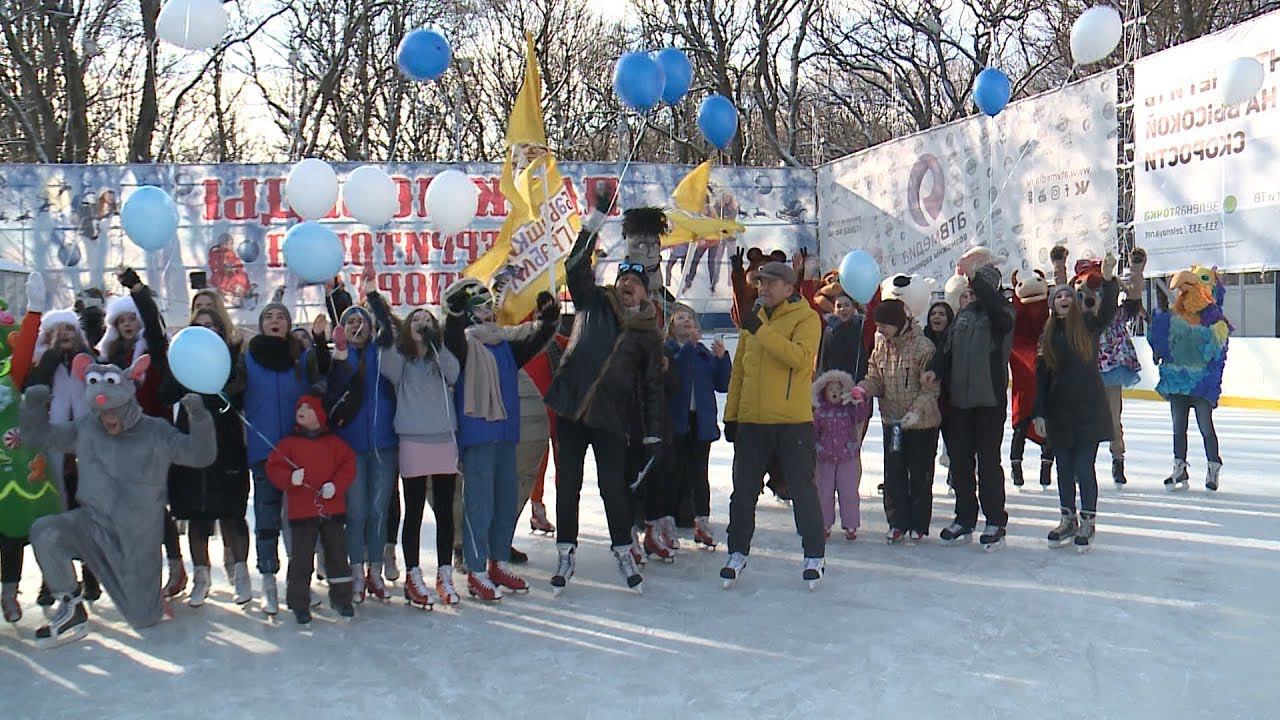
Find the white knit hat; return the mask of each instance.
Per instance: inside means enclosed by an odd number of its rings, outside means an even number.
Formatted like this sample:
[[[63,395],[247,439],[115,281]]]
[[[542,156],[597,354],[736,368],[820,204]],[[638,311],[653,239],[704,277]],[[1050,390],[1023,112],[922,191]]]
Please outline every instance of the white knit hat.
[[[105,359],[108,349],[115,340],[119,338],[119,332],[115,325],[122,315],[131,313],[138,317],[140,323],[142,319],[136,305],[131,296],[125,295],[113,298],[108,302],[105,316],[106,332],[96,348],[101,359]],[[139,357],[147,351],[145,339],[140,333],[136,343],[131,362]]]
[[[79,322],[79,318],[73,309],[68,308],[47,312],[42,314],[39,328],[39,332],[33,354],[38,357],[49,348],[48,341],[49,335],[54,328],[59,325],[69,325],[75,328],[81,339],[83,346],[88,347],[88,340]]]

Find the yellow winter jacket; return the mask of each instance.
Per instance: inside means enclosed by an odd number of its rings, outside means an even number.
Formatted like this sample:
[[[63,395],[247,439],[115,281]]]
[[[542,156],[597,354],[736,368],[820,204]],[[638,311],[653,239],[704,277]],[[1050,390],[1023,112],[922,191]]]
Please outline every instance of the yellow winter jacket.
[[[762,308],[756,312],[763,323],[754,334],[746,331],[740,333],[734,360],[724,421],[755,424],[794,424],[812,422],[811,388],[813,368],[821,336],[821,323],[817,314],[805,300],[795,297],[779,305],[770,314]]]

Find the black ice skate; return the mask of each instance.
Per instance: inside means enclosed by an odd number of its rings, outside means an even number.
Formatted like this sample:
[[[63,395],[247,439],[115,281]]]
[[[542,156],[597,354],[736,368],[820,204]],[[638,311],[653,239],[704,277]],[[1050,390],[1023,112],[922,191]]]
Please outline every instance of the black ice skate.
[[[1092,546],[1092,540],[1095,533],[1096,523],[1096,513],[1090,512],[1081,512],[1079,528],[1075,537],[1074,542],[1076,548],[1079,553],[1084,553],[1090,550]]]
[[[1189,466],[1185,460],[1175,459],[1172,472],[1164,481],[1165,490],[1170,491],[1185,490],[1189,488]]]
[[[723,581],[723,588],[728,589],[732,588],[739,578],[747,563],[747,557],[743,553],[730,553],[727,564],[720,570],[720,576]]]
[[[1004,527],[988,524],[979,539],[980,543],[985,551],[990,552],[997,549],[1005,544],[1006,532]]]
[[[954,522],[942,530],[939,536],[941,544],[949,546],[969,543],[972,539],[973,528],[964,526]]]
[[[1063,508],[1061,512],[1061,518],[1057,527],[1049,532],[1047,538],[1049,546],[1053,548],[1065,547],[1073,542],[1078,532],[1079,524],[1074,510]]]
[[[43,648],[49,648],[79,639],[86,634],[88,615],[83,602],[78,596],[64,594],[58,598],[58,604],[48,624],[41,627],[35,633],[37,645]]]

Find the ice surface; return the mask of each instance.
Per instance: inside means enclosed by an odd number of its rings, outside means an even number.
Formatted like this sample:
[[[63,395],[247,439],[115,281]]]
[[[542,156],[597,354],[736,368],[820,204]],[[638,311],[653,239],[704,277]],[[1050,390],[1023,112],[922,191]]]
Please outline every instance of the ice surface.
[[[990,555],[973,545],[947,549],[935,541],[953,509],[939,468],[932,537],[919,547],[885,546],[882,503],[875,492],[882,468],[878,421],[868,435],[862,491],[863,528],[856,544],[832,538],[824,583],[812,594],[801,581],[800,548],[788,508],[764,496],[749,566],[735,589],[723,591],[717,573],[726,555],[693,549],[687,537],[673,567],[650,562],[642,597],[624,589],[608,550],[602,507],[592,482],[586,489],[578,572],[564,596],[554,600],[547,583],[556,563],[553,539],[527,536],[527,515],[522,518],[516,544],[532,556],[524,572],[535,590],[488,607],[466,599],[460,609],[423,613],[396,600],[386,606],[366,601],[351,624],[322,608],[310,630],[300,631],[286,613],[275,623],[264,621],[257,599],[245,611],[234,605],[220,568],[219,543],[214,540],[214,591],[200,610],[175,603],[176,619],[139,633],[128,628],[106,598],[93,609],[88,639],[44,652],[29,641],[44,614],[33,604],[40,575],[29,555],[23,581],[24,620],[0,631],[0,718],[133,717],[419,717],[645,717],[1060,718],[1270,718],[1280,715],[1276,652],[1280,611],[1280,491],[1274,482],[1280,414],[1224,409],[1216,413],[1226,466],[1218,494],[1203,489],[1204,463],[1192,423],[1192,485],[1189,493],[1167,494],[1161,484],[1171,460],[1167,405],[1131,400],[1125,410],[1130,484],[1121,492],[1111,484],[1105,447],[1098,462],[1102,491],[1097,545],[1090,554],[1047,549],[1044,536],[1056,521],[1057,496],[1009,489],[1009,546]],[[712,454],[713,522],[721,539],[729,499],[732,446],[717,442]],[[424,562],[435,561],[429,519],[422,542]],[[1028,447],[1029,469],[1038,451]]]

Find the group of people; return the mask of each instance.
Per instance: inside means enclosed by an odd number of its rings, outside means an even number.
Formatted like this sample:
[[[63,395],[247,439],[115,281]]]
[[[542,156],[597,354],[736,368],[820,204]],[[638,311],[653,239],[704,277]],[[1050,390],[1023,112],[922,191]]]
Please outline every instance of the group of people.
[[[248,503],[252,489],[257,568],[264,611],[278,614],[281,529],[288,554],[286,605],[302,625],[311,622],[313,576],[327,579],[332,609],[346,617],[367,597],[388,598],[387,580],[399,579],[394,540],[402,541],[405,601],[427,609],[434,603],[418,557],[423,514],[429,503],[436,523],[435,597],[456,605],[455,572],[465,573],[467,593],[486,602],[530,587],[512,567],[526,558],[511,546],[518,516],[532,500],[531,528],[557,535],[553,593],[565,592],[577,567],[580,496],[590,446],[614,559],[625,586],[641,593],[647,560],[673,561],[679,548],[677,517],[688,516],[696,544],[714,549],[708,473],[710,446],[722,436],[716,393],[727,393],[722,429],[734,452],[723,584],[732,587],[746,567],[755,528],[756,504],[766,484],[791,502],[803,549],[802,578],[812,589],[824,576],[825,547],[837,517],[847,540],[858,537],[862,441],[875,406],[884,426],[884,503],[890,543],[917,543],[930,534],[933,484],[940,436],[956,501],[954,520],[938,534],[945,545],[970,541],[981,509],[987,523],[978,541],[988,549],[1003,544],[1008,520],[1001,458],[1011,360],[1014,355],[1015,433],[1053,447],[1063,518],[1049,542],[1089,546],[1097,513],[1096,453],[1103,440],[1117,446],[1119,411],[1109,404],[1107,338],[1127,343],[1114,258],[1044,293],[1007,296],[997,264],[981,247],[964,254],[942,300],[935,300],[908,276],[889,277],[863,312],[833,277],[822,287],[804,277],[804,255],[795,263],[756,252],[732,256],[733,319],[740,331],[733,359],[720,339],[704,344],[698,314],[666,292],[656,257],[666,218],[657,207],[626,210],[622,230],[629,250],[611,285],[598,283],[592,263],[610,199],[601,199],[568,255],[565,280],[574,313],[562,318],[559,300],[545,292],[523,325],[499,326],[493,289],[473,279],[458,280],[444,292],[441,320],[427,307],[396,317],[366,271],[354,299],[338,280],[324,286],[329,315],[297,328],[287,306],[273,301],[259,313],[258,333],[245,341],[215,291],[201,290],[192,301],[190,322],[219,334],[235,362],[222,393],[199,395],[184,388],[167,363],[168,334],[150,290],[131,269],[118,277],[128,293],[101,307],[89,300],[70,310],[46,312],[41,276],[32,275],[21,333],[32,366],[22,379],[21,442],[45,455],[66,507],[31,522],[28,536],[45,579],[38,602],[58,606],[36,637],[58,643],[85,633],[90,603],[105,589],[128,622],[139,627],[157,623],[190,582],[187,605],[204,605],[211,587],[209,541],[217,527],[236,603],[250,603]],[[1196,408],[1210,461],[1209,487],[1216,488],[1221,461],[1210,435],[1228,332],[1215,273],[1199,268],[1175,279],[1176,307],[1152,318],[1153,341],[1175,422],[1175,472],[1170,483],[1186,485],[1186,414]],[[4,619],[21,618],[17,592],[25,537],[0,537]],[[1025,307],[1044,302],[1029,389],[1023,386],[1013,350]],[[555,465],[555,526],[540,500],[549,458]],[[1188,353],[1178,334],[1220,339],[1220,353]],[[184,521],[193,570],[189,579],[178,539]],[[1020,398],[1030,393],[1030,411],[1019,417]]]

